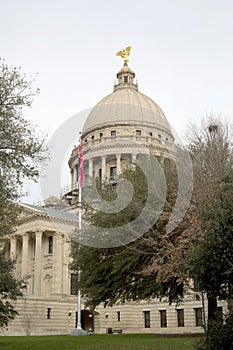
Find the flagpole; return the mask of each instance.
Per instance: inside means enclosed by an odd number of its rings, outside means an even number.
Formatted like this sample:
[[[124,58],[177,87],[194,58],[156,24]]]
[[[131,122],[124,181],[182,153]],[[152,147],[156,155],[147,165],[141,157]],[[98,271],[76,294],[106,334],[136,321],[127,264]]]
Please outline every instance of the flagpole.
[[[78,215],[78,219],[79,229],[81,232],[82,226],[82,212],[81,207],[82,193],[82,189],[80,185],[80,179],[79,182],[79,189],[78,204],[79,208]]]
[[[81,201],[82,197],[81,195],[82,189],[81,191],[80,181],[80,177],[79,179],[79,187],[78,204],[78,208],[79,206],[78,213],[78,224],[79,232],[81,231],[82,225],[82,218]],[[78,310],[77,319],[77,329],[78,329],[82,330],[81,323],[81,292],[79,287],[78,291],[78,295],[77,306]],[[80,282],[80,276],[81,272],[79,267],[78,272],[78,282]]]
[[[83,172],[84,172],[83,163],[82,148],[81,141],[80,139],[79,153],[79,157],[78,168],[79,166],[78,173],[78,226],[79,234],[81,233],[82,225],[82,205],[81,207],[82,199],[82,192]],[[79,287],[77,294],[77,325],[75,330],[71,332],[71,335],[85,335],[88,333],[82,329],[81,322],[81,292]],[[80,279],[81,271],[79,267],[78,272],[78,282],[80,282]]]

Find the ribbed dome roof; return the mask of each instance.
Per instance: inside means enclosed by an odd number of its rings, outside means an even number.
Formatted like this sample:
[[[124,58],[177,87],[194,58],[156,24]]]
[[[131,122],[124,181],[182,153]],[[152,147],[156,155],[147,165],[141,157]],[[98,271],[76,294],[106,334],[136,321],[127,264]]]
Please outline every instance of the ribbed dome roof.
[[[133,89],[120,89],[105,97],[93,108],[88,117],[83,128],[83,135],[97,128],[113,125],[119,125],[126,124],[138,126],[138,125],[161,129],[162,128],[171,133],[169,124],[163,112],[157,104],[147,96]]]
[[[114,92],[103,98],[91,111],[84,125],[82,134],[84,135],[98,128],[114,125],[132,125],[144,127],[155,128],[159,130],[163,130],[171,134],[171,130],[165,115],[158,105],[151,99],[147,96],[139,92],[136,84],[133,83],[133,79],[136,74],[125,63],[122,69],[117,74],[119,84],[115,85]],[[125,82],[126,75],[128,77]]]

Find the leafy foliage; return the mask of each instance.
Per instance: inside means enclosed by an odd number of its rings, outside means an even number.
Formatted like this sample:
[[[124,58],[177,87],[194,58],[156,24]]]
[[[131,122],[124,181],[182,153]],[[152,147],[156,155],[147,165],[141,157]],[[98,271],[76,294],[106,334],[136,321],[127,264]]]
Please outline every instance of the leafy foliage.
[[[166,225],[169,219],[174,202],[176,198],[177,188],[177,175],[169,163],[166,170],[170,178],[168,188],[168,198],[161,216],[154,226],[144,235],[135,241],[123,246],[115,248],[107,248],[103,249],[78,245],[74,244],[72,250],[73,263],[71,267],[75,272],[80,268],[82,272],[79,285],[86,299],[89,306],[94,307],[102,302],[106,305],[112,305],[118,302],[124,302],[128,300],[147,299],[155,297],[167,297],[170,302],[179,300],[183,295],[183,280],[181,276],[180,266],[181,258],[177,266],[177,259],[173,259],[174,255],[170,255],[171,249],[177,246],[180,233],[179,229],[169,237],[166,232]],[[121,211],[113,214],[92,211],[90,217],[91,222],[100,227],[111,227],[120,226],[134,219],[139,214],[145,203],[147,196],[147,187],[146,180],[140,169],[136,167],[135,169],[126,169],[121,175],[132,183],[134,188],[134,196],[130,204]],[[115,199],[115,190],[109,187],[104,187],[100,189],[102,196],[106,199]],[[168,250],[168,243],[170,248],[169,253],[165,254],[165,246]]]
[[[211,321],[209,324],[207,332],[205,338],[199,341],[197,345],[195,346],[195,350],[232,350],[233,348],[233,331],[232,333],[233,325],[233,315],[231,312],[226,319],[225,323],[218,321]]]
[[[200,288],[205,291],[216,295],[222,299],[232,298],[233,268],[233,258],[232,254],[233,246],[232,240],[233,224],[233,171],[232,175],[222,180],[215,193],[214,199],[207,198],[203,200],[202,207],[201,224],[203,232],[203,236],[196,252],[196,257],[194,260],[194,266],[196,271],[199,271],[196,275],[196,280]]]
[[[201,127],[190,128],[190,135],[187,147],[193,161],[194,181],[193,195],[189,210],[183,220],[173,232],[167,233],[165,229],[177,196],[177,180],[175,172],[172,167],[165,168],[168,189],[167,201],[162,214],[156,224],[142,237],[136,241],[126,246],[112,249],[99,249],[87,247],[74,247],[74,254],[73,269],[81,268],[82,272],[79,285],[89,304],[94,307],[103,301],[108,306],[120,301],[151,298],[156,297],[167,297],[169,302],[178,301],[182,298],[190,277],[194,277],[196,284],[200,291],[206,292],[208,300],[208,314],[209,318],[206,341],[202,349],[232,349],[232,337],[229,328],[232,332],[233,290],[233,258],[232,254],[233,246],[232,240],[233,224],[233,163],[232,140],[228,126],[218,119],[206,117],[203,121]],[[122,223],[134,217],[137,209],[143,208],[143,202],[138,197],[125,212],[115,216],[111,216],[93,213],[92,222],[103,227]],[[217,298],[226,299],[228,303],[230,313],[224,326],[219,322],[217,314]],[[140,186],[137,170],[131,174],[135,181],[134,187],[138,188],[139,193],[143,193],[145,186]]]
[[[37,135],[34,128],[30,122],[23,117],[23,107],[31,107],[33,97],[37,91],[33,92],[31,86],[33,81],[27,81],[25,75],[21,73],[20,68],[10,68],[2,61],[0,65],[0,163],[1,175],[4,179],[7,190],[9,195],[14,198],[20,193],[17,191],[21,185],[24,177],[34,179],[38,178],[40,165],[45,158],[45,150],[44,139]]]
[[[14,200],[18,199],[21,193],[22,182],[25,177],[36,180],[39,175],[39,168],[41,164],[46,158],[46,154],[45,139],[37,135],[33,125],[23,117],[24,107],[31,107],[33,97],[39,90],[33,91],[32,86],[33,80],[28,81],[20,68],[10,68],[4,61],[0,60],[0,205],[0,215],[1,219],[0,228],[0,235],[9,234],[16,223],[18,213],[17,208],[10,200]]]
[[[0,327],[7,326],[10,320],[14,319],[17,314],[17,312],[12,302],[18,298],[23,296],[23,288],[25,288],[25,284],[24,281],[15,279],[13,272],[14,263],[10,260],[5,259],[4,253],[0,253],[0,274],[1,278],[0,289],[0,297],[1,295],[0,304]]]
[[[16,201],[20,196],[24,177],[25,178],[36,180],[39,174],[39,169],[41,162],[45,160],[45,141],[43,137],[37,135],[31,123],[23,117],[24,107],[31,107],[33,97],[38,91],[33,91],[32,86],[33,80],[29,81],[19,68],[10,68],[4,61],[0,60],[0,236],[4,238],[4,236],[12,234],[16,226],[20,207],[16,205]],[[15,279],[13,272],[14,262],[5,259],[4,254],[0,253],[0,327],[7,326],[8,322],[14,318],[17,312],[12,301],[22,296],[22,291],[25,286],[25,281]]]
[[[233,280],[232,259],[232,235],[233,209],[232,205],[233,185],[233,172],[232,141],[228,125],[220,120],[212,117],[203,120],[201,129],[192,129],[191,140],[189,146],[191,156],[193,160],[193,164],[195,183],[193,197],[193,215],[196,225],[192,230],[193,240],[188,264],[199,289],[207,293],[208,303],[208,316],[209,320],[215,320],[217,313],[217,297],[228,300],[232,299],[232,284]]]

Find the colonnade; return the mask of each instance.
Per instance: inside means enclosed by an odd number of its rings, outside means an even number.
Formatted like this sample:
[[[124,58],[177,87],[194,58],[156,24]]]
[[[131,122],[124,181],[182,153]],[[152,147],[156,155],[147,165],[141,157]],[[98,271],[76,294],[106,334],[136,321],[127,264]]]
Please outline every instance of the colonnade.
[[[90,178],[98,176],[96,169],[97,170],[101,170],[101,177],[104,178],[110,178],[110,173],[108,173],[108,165],[109,161],[113,161],[116,168],[116,176],[119,176],[122,171],[122,159],[126,159],[125,157],[126,153],[129,157],[129,161],[133,163],[135,163],[137,157],[137,153],[132,153],[129,152],[125,153],[118,153],[101,155],[90,157],[89,153],[87,157],[84,157],[84,171],[86,176],[87,174]],[[77,161],[73,166],[71,170],[71,186],[74,190],[75,189],[77,185]],[[98,162],[98,166],[96,165]]]
[[[63,286],[62,279],[65,278],[67,279],[66,283],[67,287],[66,294],[68,291],[68,262],[67,264],[65,272],[63,268],[64,262],[64,244],[65,242],[63,236],[55,232],[48,232],[41,230],[37,230],[34,232],[30,231],[26,232],[21,235],[15,235],[10,238],[10,258],[16,260],[16,271],[20,272],[20,276],[21,278],[29,276],[29,284],[33,284],[33,287],[27,289],[31,289],[31,294],[38,295],[38,296],[45,291],[45,279],[51,283],[51,288],[49,288],[52,294],[59,294],[63,293]],[[48,239],[49,235],[53,240],[52,250],[49,254],[48,247]],[[29,243],[31,238],[32,245]],[[30,282],[30,278],[34,281]]]

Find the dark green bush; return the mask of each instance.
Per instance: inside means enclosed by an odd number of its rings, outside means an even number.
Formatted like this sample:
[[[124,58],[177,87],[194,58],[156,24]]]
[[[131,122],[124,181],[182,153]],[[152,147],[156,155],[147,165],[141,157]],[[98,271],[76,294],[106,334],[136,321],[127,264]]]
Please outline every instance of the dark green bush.
[[[198,342],[194,349],[197,350],[233,350],[233,313],[226,318],[226,322],[223,324],[222,322],[218,321],[213,321],[209,322],[208,327],[208,329],[206,333],[206,337]]]

